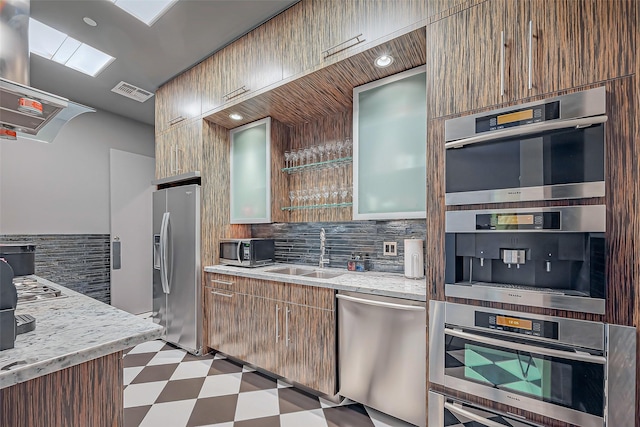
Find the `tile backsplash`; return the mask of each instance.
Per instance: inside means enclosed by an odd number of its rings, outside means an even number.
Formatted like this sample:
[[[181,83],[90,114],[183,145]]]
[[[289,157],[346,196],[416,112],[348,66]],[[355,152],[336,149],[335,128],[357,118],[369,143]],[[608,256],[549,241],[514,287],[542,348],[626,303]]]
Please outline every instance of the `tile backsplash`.
[[[383,272],[404,273],[404,239],[414,238],[425,239],[426,235],[426,220],[419,220],[372,221],[281,223],[252,225],[252,238],[275,238],[275,256],[277,262],[299,264],[318,265],[320,254],[320,230],[324,227],[326,235],[325,254],[330,260],[329,267],[340,268],[346,268],[347,263],[353,253],[368,254],[370,270]],[[397,242],[397,256],[383,256],[383,242]]]
[[[36,245],[35,268],[35,274],[46,279],[59,284],[108,304],[110,303],[110,234],[80,234],[66,235],[48,234],[46,235],[0,235],[0,242],[28,242]]]

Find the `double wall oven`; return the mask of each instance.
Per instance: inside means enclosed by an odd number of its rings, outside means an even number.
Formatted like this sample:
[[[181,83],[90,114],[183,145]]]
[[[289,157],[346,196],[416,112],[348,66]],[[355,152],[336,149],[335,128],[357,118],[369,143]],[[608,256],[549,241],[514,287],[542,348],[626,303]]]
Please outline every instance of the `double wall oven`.
[[[445,293],[447,297],[604,315],[606,305],[606,205],[590,202],[562,203],[568,199],[604,198],[605,194],[605,161],[606,91],[599,88],[446,121],[446,205],[451,206],[446,213],[445,257]],[[506,425],[524,427],[536,425],[516,415],[497,412],[501,405],[578,426],[589,427],[618,427],[635,420],[636,331],[633,327],[499,309],[500,305],[489,307],[431,300],[429,316],[429,379],[440,386],[429,393],[429,426],[480,425],[491,427]],[[485,399],[486,408],[456,398],[464,396]],[[493,205],[508,202],[512,203],[500,208]],[[513,202],[526,202],[516,207]]]

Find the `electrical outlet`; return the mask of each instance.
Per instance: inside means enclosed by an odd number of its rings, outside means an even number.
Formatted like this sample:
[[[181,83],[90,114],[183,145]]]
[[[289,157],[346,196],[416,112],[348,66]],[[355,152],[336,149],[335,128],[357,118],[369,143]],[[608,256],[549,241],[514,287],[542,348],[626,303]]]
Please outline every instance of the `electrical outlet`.
[[[383,255],[386,256],[397,256],[397,242],[384,242],[383,245]]]

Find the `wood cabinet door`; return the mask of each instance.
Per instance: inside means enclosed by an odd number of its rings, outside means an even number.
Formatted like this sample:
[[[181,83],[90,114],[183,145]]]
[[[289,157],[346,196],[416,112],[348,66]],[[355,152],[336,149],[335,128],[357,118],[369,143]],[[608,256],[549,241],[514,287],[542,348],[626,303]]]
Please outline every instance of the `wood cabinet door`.
[[[334,311],[293,304],[287,304],[283,315],[284,319],[283,344],[285,357],[281,362],[280,369],[283,376],[318,391],[331,395],[336,394],[336,379],[337,375],[336,362],[336,327]]]
[[[245,361],[277,374],[282,375],[280,369],[282,354],[280,343],[284,335],[283,330],[284,320],[284,303],[279,301],[275,301],[259,297],[250,296],[246,296],[246,310],[243,317],[246,328],[245,333],[243,334],[248,345],[246,353]]]
[[[245,35],[231,44],[227,46],[217,53],[220,57],[221,65],[222,69],[220,74],[223,104],[228,102],[246,92],[251,90],[249,74],[256,71],[250,69],[250,61],[249,36]]]
[[[637,47],[633,36],[638,30],[632,17],[636,16],[638,2],[633,0],[556,0],[552,2],[541,0],[530,0],[530,18],[532,26],[532,54],[531,61],[532,89],[528,90],[528,79],[522,87],[521,97],[549,93],[633,74],[637,52]],[[523,75],[529,74],[528,54],[521,62]],[[529,20],[524,20],[521,30],[528,38],[529,28]]]
[[[496,0],[485,2],[436,22],[427,28],[427,64],[428,106],[427,111],[430,118],[440,117],[498,104],[507,100],[512,96],[505,85],[501,88],[501,81],[506,82],[506,70],[509,53],[508,49],[510,36],[506,23],[506,10],[511,0]],[[503,34],[506,42],[502,43]]]
[[[227,354],[239,357],[240,350],[239,345],[241,341],[241,336],[239,318],[242,311],[239,305],[239,295],[229,291],[205,287],[205,318],[207,334],[207,346]]]
[[[358,32],[363,34],[363,38],[369,43],[381,38],[426,18],[427,12],[427,1],[423,0],[355,0],[354,3]]]
[[[202,111],[202,106],[201,97],[203,80],[202,77],[203,66],[197,65],[164,85],[156,93],[156,112],[155,123],[156,133],[163,132],[185,121],[200,115]]]
[[[249,91],[254,92],[266,87],[283,79],[283,55],[285,32],[285,28],[283,24],[284,19],[277,16],[247,34],[246,43],[246,57],[243,59],[249,63],[247,73],[245,77],[246,82],[241,83],[246,85]]]
[[[165,133],[155,135],[155,160],[156,164],[155,175],[155,179],[161,179],[172,175],[171,169],[172,155],[173,157],[172,145],[169,141],[169,136]]]
[[[202,125],[201,120],[195,120],[180,127],[172,129],[169,133],[170,138],[173,140],[177,147],[175,156],[176,166],[174,175],[201,170],[202,144]]]
[[[218,52],[202,62],[203,74],[202,113],[205,114],[211,110],[215,109],[223,104],[223,96],[225,92],[223,92],[223,81],[224,75],[222,57]]]

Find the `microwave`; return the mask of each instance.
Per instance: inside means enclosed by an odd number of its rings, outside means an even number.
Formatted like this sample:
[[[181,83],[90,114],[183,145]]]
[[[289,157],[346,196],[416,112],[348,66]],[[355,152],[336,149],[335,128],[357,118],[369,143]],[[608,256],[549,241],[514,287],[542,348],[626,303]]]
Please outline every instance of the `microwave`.
[[[605,196],[605,151],[606,93],[604,86],[593,89],[492,111],[452,119],[445,121],[445,201],[447,205],[457,205],[599,197]]]
[[[220,241],[219,246],[219,255],[221,264],[231,265],[245,267],[257,267],[275,263],[275,248],[274,239],[245,238],[243,239],[225,239]]]

